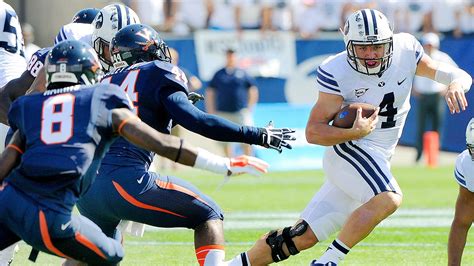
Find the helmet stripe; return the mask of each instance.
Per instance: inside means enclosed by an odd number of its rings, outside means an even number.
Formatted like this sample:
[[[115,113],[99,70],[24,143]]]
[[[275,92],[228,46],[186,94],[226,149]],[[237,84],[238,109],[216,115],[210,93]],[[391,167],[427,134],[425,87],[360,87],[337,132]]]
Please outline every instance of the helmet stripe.
[[[122,27],[122,15],[121,6],[119,5],[115,5],[117,11],[118,17],[118,26],[117,30],[120,30]]]
[[[373,25],[374,27],[374,34],[377,35],[378,35],[378,29],[377,22],[374,10],[370,9],[371,14],[372,18]]]
[[[364,22],[365,34],[366,36],[369,35],[368,19],[367,17],[366,10],[365,9],[361,10],[361,11],[363,18]]]
[[[129,8],[127,7],[125,8],[126,14],[126,16],[127,20],[126,25],[130,25],[130,17]]]

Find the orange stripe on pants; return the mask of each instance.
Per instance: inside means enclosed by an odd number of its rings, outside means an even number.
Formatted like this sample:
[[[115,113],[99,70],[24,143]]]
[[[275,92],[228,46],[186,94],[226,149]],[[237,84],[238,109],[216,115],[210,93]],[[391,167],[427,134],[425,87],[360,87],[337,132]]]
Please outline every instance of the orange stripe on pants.
[[[53,244],[50,237],[46,220],[44,213],[40,209],[39,214],[40,230],[42,239],[44,244],[48,250],[57,255],[61,257],[70,258],[57,249]]]
[[[103,253],[94,243],[78,232],[76,232],[75,237],[77,241],[91,250],[101,257],[101,258],[106,259],[106,257]]]
[[[117,183],[113,181],[112,182],[117,191],[126,201],[135,206],[140,208],[145,209],[162,212],[166,213],[183,218],[187,218],[188,217],[173,212],[165,209],[143,203],[134,198],[129,194]]]

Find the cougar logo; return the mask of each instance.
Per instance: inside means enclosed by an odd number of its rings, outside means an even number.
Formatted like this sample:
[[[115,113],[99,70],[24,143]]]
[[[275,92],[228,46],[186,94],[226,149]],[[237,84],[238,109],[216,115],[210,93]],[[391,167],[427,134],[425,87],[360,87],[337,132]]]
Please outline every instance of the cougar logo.
[[[356,97],[360,97],[364,95],[365,93],[369,88],[359,88],[361,89],[356,89],[355,91],[355,95]]]

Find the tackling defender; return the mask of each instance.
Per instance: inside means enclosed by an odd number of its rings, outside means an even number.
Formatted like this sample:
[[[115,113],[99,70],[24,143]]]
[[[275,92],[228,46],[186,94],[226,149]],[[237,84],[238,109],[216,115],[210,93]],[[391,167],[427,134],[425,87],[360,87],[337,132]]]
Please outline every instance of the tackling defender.
[[[102,233],[98,227],[86,218],[72,214],[72,209],[78,199],[91,187],[102,158],[112,143],[120,136],[137,145],[183,164],[227,175],[245,173],[258,174],[266,172],[267,164],[259,159],[246,156],[230,159],[214,155],[204,150],[198,150],[178,138],[162,134],[152,129],[131,112],[132,104],[127,95],[115,85],[101,84],[94,85],[100,78],[102,72],[99,61],[91,46],[79,41],[63,41],[54,47],[48,55],[45,67],[46,71],[47,89],[44,93],[26,96],[14,102],[9,113],[9,119],[12,129],[16,130],[15,135],[0,159],[0,179],[3,183],[0,188],[0,250],[22,239],[37,249],[50,254],[92,264],[116,264],[124,257],[119,235],[108,237]],[[204,201],[208,200],[191,188],[187,188],[197,198]]]
[[[241,254],[231,261],[229,265],[263,265],[284,260],[326,239],[332,234],[340,230],[339,234],[320,258],[313,261],[310,265],[337,265],[349,252],[351,248],[368,236],[375,226],[390,215],[400,206],[402,199],[402,192],[390,169],[390,159],[400,136],[410,107],[409,101],[414,75],[423,76],[447,85],[445,100],[452,114],[464,111],[467,106],[465,95],[472,83],[471,77],[463,70],[434,61],[423,52],[423,48],[414,36],[406,33],[394,34],[390,23],[381,12],[371,9],[362,9],[352,14],[345,23],[343,33],[346,50],[325,60],[317,69],[317,87],[319,91],[319,97],[310,114],[306,129],[306,138],[309,143],[327,146],[323,160],[323,166],[327,179],[323,185],[303,211],[299,220],[292,226],[266,234],[247,252]],[[363,118],[360,109],[351,129],[346,129],[333,127],[329,123],[342,106],[359,102],[364,102],[380,107],[370,118]]]
[[[467,149],[458,155],[456,162],[454,173],[455,178],[459,186],[459,193],[457,198],[454,218],[450,230],[448,246],[448,265],[453,266],[461,265],[461,260],[465,245],[468,232],[474,220],[474,118],[472,118],[466,128],[466,143]]]
[[[221,265],[224,261],[223,215],[220,209],[208,198],[195,192],[195,188],[176,177],[160,175],[148,170],[154,154],[136,146],[123,139],[119,139],[111,147],[103,161],[95,185],[78,201],[78,208],[81,213],[96,223],[109,236],[113,235],[120,220],[129,220],[160,227],[184,227],[194,229],[196,255],[201,265]],[[260,145],[280,151],[289,145],[286,141],[292,139],[290,129],[272,129],[248,127],[237,125],[215,116],[202,112],[188,101],[186,79],[184,73],[176,66],[171,64],[169,49],[155,30],[148,26],[140,24],[132,24],[118,31],[110,44],[115,70],[104,77],[102,83],[118,84],[130,96],[134,106],[134,112],[146,123],[162,133],[169,134],[173,121],[192,131],[214,139],[225,141],[237,141]]]

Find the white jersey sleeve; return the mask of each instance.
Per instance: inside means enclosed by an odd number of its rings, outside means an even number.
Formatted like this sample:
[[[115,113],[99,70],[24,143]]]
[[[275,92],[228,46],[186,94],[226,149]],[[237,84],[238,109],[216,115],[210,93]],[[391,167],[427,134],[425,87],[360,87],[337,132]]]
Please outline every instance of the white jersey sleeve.
[[[466,150],[459,154],[457,158],[455,167],[454,174],[455,179],[460,186],[462,186],[472,192],[474,192],[474,162],[471,157],[468,150]]]
[[[54,41],[54,45],[62,41],[67,40],[75,40],[82,41],[90,45],[91,45],[91,38],[93,30],[93,26],[91,24],[77,23],[72,23],[62,26]]]
[[[341,90],[339,89],[339,85],[333,73],[335,72],[332,66],[335,58],[342,56],[339,54],[337,55],[328,57],[317,69],[317,73],[316,84],[318,91],[332,94],[341,95]]]

